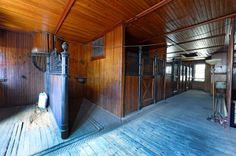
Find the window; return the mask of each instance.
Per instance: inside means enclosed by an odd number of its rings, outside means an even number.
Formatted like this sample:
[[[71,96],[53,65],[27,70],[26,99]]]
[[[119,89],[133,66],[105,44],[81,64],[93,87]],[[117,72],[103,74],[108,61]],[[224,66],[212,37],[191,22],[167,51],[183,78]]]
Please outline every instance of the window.
[[[105,57],[104,46],[104,38],[102,38],[104,37],[100,38],[92,42],[92,59],[96,59],[103,58]]]
[[[172,66],[171,65],[167,65],[166,68],[166,74],[171,74],[172,72]]]
[[[203,82],[205,81],[205,64],[196,64],[194,67],[194,81],[198,81]]]

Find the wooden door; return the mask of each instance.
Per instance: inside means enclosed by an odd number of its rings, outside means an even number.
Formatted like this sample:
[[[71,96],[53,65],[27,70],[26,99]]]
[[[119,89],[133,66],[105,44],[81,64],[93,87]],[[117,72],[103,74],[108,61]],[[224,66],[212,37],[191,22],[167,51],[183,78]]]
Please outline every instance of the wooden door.
[[[190,69],[190,89],[192,89],[192,85],[193,77],[193,66],[191,64]]]
[[[142,106],[146,106],[150,104],[154,103],[154,77],[152,76],[143,76],[142,81]]]
[[[172,88],[173,92],[173,95],[178,93],[178,84],[179,80],[177,79],[179,79],[178,74],[178,66],[177,62],[173,62],[173,69],[172,73],[173,71],[172,75],[173,85],[172,83],[173,90]]]
[[[164,60],[162,60],[158,59],[156,65],[155,80],[156,78],[155,86],[153,87],[157,87],[153,89],[156,90],[155,96],[155,100],[156,102],[161,100],[164,99],[164,71],[165,73],[164,66]]]
[[[186,73],[187,77],[187,81],[186,90],[189,90],[190,88],[190,68],[191,67],[187,66],[187,75]]]
[[[153,62],[154,60],[152,58],[144,56],[142,61],[143,66],[143,70],[142,73],[143,73],[141,86],[142,90],[141,92],[142,94],[141,98],[142,102],[142,107],[146,106],[150,104],[154,103],[154,77],[153,73],[154,71]]]

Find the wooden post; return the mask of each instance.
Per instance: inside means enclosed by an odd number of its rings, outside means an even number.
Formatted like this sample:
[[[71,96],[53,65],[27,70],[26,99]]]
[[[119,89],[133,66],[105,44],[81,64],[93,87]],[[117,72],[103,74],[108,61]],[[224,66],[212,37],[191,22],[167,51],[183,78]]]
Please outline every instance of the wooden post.
[[[68,47],[68,45],[65,41],[62,45],[62,49],[65,50],[61,53],[62,59],[62,98],[61,96],[62,104],[62,113],[61,130],[61,136],[63,139],[67,138],[69,134],[68,117],[68,51],[67,53]]]
[[[230,32],[229,41],[228,54],[227,63],[228,61],[227,68],[227,87],[226,94],[227,100],[226,98],[227,103],[228,115],[228,121],[230,124],[231,127],[232,125],[232,123],[230,123],[231,115],[232,98],[232,84],[233,64],[234,42],[235,26],[235,19],[234,17],[232,18],[231,19]]]

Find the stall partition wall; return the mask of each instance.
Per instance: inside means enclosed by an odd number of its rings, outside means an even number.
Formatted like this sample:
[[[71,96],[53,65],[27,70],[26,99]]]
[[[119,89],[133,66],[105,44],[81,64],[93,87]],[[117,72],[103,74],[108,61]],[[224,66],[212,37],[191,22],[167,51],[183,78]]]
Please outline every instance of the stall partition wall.
[[[48,65],[46,73],[47,75],[46,77],[48,91],[47,90],[49,97],[49,104],[51,108],[53,114],[56,120],[58,126],[61,132],[61,136],[63,139],[68,137],[69,133],[69,129],[68,116],[69,112],[68,111],[68,54],[67,50],[68,46],[65,42],[63,45],[64,51],[58,54],[56,50],[50,53],[48,60]]]
[[[146,106],[154,103],[155,102],[162,100],[164,97],[164,92],[163,94],[164,86],[164,62],[162,59],[158,59],[157,55],[155,55],[147,49],[142,49],[142,55],[140,59],[139,48],[126,48],[125,65],[126,70],[125,68],[126,73],[125,74],[125,97],[124,101],[125,109],[125,115],[126,115],[134,111],[136,111]]]
[[[87,69],[86,54],[84,50],[85,46],[84,48],[81,44],[73,42],[71,42],[70,41],[68,50],[69,54],[69,75],[68,80],[69,85],[68,92],[69,114],[69,122],[71,126],[74,122],[81,106],[84,97],[85,98],[86,96],[86,82],[79,82],[79,79],[82,78],[86,78],[87,76]]]
[[[0,107],[6,107],[19,106],[31,104],[36,104],[38,97],[39,93],[44,90],[44,74],[36,69],[32,64],[31,55],[31,50],[35,45],[37,40],[35,35],[31,33],[27,33],[13,32],[5,30],[0,30]]]
[[[50,53],[50,57],[53,56],[53,51],[56,47],[58,55],[54,59],[54,61],[49,59],[50,68],[54,66],[51,62],[58,62],[57,65],[61,65],[60,69],[64,68],[68,68],[66,73],[56,71],[48,69],[45,75],[45,89],[49,97],[49,102],[51,109],[61,133],[62,138],[66,138],[68,135],[68,130],[73,123],[79,111],[80,105],[82,104],[82,100],[85,96],[86,90],[86,84],[82,84],[78,82],[78,78],[82,77],[86,77],[87,64],[86,60],[85,47],[78,43],[74,42],[69,42],[68,53],[68,62],[63,66],[61,61],[56,59],[56,58],[60,58],[62,60],[63,56],[61,52],[63,50],[62,47],[63,39],[48,33],[35,33],[34,36],[36,36],[35,41],[34,48],[36,48],[40,51],[45,51]]]

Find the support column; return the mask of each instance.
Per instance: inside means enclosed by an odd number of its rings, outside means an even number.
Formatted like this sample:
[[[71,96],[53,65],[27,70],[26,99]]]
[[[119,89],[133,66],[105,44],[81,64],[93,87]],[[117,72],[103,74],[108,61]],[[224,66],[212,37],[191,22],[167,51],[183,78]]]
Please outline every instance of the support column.
[[[67,53],[68,47],[68,45],[65,41],[62,45],[62,49],[65,50],[61,53],[62,59],[62,100],[62,104],[61,108],[62,112],[61,113],[62,117],[61,130],[61,137],[64,139],[68,137],[69,135],[68,115],[68,51]]]

